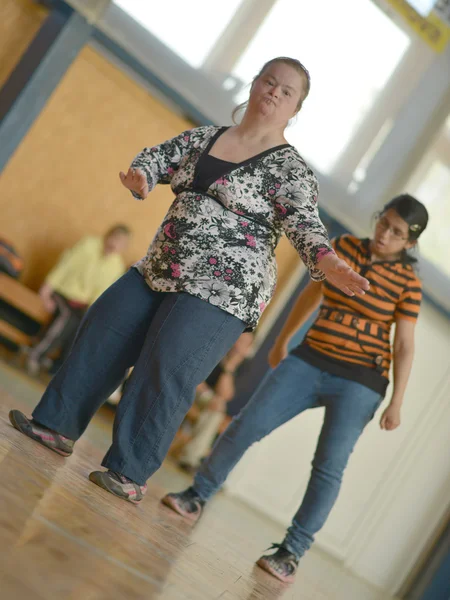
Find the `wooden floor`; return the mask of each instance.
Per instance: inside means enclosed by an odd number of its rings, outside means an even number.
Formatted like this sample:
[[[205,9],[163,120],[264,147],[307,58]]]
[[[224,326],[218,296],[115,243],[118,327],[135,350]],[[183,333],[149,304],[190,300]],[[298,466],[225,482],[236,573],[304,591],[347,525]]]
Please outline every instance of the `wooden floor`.
[[[191,526],[158,502],[166,490],[179,490],[186,486],[190,479],[168,462],[151,480],[148,493],[142,504],[136,507],[113,497],[88,481],[88,473],[98,466],[109,443],[112,417],[109,409],[103,409],[91,424],[72,457],[65,459],[31,441],[10,427],[7,417],[10,408],[15,407],[29,413],[42,392],[42,384],[30,380],[7,365],[0,364],[0,553],[0,599],[5,600],[54,600],[128,600],[158,598],[166,600],[257,600],[277,598],[307,600],[387,600],[387,596],[346,572],[335,562],[314,548],[303,560],[294,586],[284,586],[254,566],[254,562],[272,541],[279,541],[283,533],[281,528],[223,493],[217,496],[196,526]]]

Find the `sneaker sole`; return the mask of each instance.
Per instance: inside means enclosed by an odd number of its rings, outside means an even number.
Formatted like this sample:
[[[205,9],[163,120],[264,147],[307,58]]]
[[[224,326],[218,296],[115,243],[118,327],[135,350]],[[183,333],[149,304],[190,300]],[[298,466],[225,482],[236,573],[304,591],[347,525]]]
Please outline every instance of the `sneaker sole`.
[[[89,475],[89,480],[96,485],[106,491],[115,496],[119,498],[127,501],[137,506],[142,500],[133,500],[129,495],[122,491],[120,487],[113,484],[110,479],[106,474],[106,472],[91,472]]]
[[[260,558],[256,563],[260,568],[274,577],[280,581],[291,584],[295,581],[295,575],[283,576],[278,573],[264,558]]]
[[[37,442],[41,445],[63,457],[67,457],[71,456],[72,452],[68,452],[57,448],[48,443],[39,436],[35,434],[27,428],[30,428],[30,423],[28,419],[20,411],[16,410],[11,410],[9,413],[9,419],[12,426],[17,430],[31,439]]]
[[[196,522],[200,518],[202,511],[200,510],[196,513],[188,513],[187,511],[183,511],[179,506],[176,501],[172,496],[167,495],[161,499],[161,503],[169,508],[181,516],[192,522]]]

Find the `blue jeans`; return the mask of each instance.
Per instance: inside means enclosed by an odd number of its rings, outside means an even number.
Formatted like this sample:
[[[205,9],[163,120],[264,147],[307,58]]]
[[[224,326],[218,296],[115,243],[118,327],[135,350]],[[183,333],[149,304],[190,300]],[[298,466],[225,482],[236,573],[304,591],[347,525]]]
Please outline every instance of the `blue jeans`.
[[[113,442],[102,463],[107,468],[125,475],[141,486],[159,468],[183,419],[193,402],[196,388],[209,374],[235,342],[246,326],[244,322],[217,307],[186,293],[162,293],[151,290],[137,270],[133,268],[108,289],[92,306],[85,315],[68,358],[52,380],[32,416],[37,422],[73,440],[77,440],[83,433],[94,414],[121,382],[130,366],[135,366],[116,411],[113,433]]]
[[[338,496],[344,471],[354,447],[364,428],[372,419],[382,400],[380,394],[358,383],[322,371],[290,354],[276,369],[268,374],[248,403],[218,440],[211,454],[203,463],[194,480],[194,489],[205,501],[220,488],[230,472],[250,446],[280,426],[307,409],[325,406],[325,417],[312,465],[311,477],[301,505],[294,518],[283,543],[288,550],[301,557],[314,541],[314,534],[322,528]],[[280,467],[286,469],[287,476],[292,476],[288,466],[290,457],[287,453],[286,460]]]

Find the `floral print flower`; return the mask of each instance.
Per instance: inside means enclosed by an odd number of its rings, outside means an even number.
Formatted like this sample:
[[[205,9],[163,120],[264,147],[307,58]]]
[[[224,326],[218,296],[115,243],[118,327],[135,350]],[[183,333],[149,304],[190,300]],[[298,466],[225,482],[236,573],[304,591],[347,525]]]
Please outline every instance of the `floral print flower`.
[[[245,237],[247,241],[247,246],[252,247],[256,247],[256,241],[253,235],[246,234]]]
[[[298,160],[294,159],[287,159],[282,164],[274,163],[270,168],[270,173],[277,176],[277,178],[284,180],[289,179],[294,176],[301,166],[301,164]]]
[[[209,281],[202,284],[202,288],[205,293],[206,291],[208,301],[212,304],[216,306],[225,303],[229,302],[231,295],[230,291],[226,284],[216,281]]]
[[[281,188],[282,195],[293,203],[301,203],[304,199],[304,195],[302,189],[297,185],[293,183],[289,183]]]
[[[181,274],[180,271],[180,265],[178,264],[173,263],[170,265],[172,272],[172,277],[177,278],[179,278]]]
[[[176,230],[174,224],[171,222],[170,222],[166,224],[164,228],[164,232],[168,238],[175,239],[176,237]]]

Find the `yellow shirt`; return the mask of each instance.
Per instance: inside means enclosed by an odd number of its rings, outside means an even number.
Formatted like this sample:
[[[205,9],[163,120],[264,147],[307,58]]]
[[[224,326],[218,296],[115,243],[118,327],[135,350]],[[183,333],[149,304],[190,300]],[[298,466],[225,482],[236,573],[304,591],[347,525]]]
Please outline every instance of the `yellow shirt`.
[[[104,243],[103,238],[90,236],[82,239],[73,247],[65,251],[57,264],[50,272],[45,281],[58,293],[70,300],[87,304],[91,304],[113,283],[125,272],[125,264],[120,255],[116,253],[104,255],[103,251]]]

